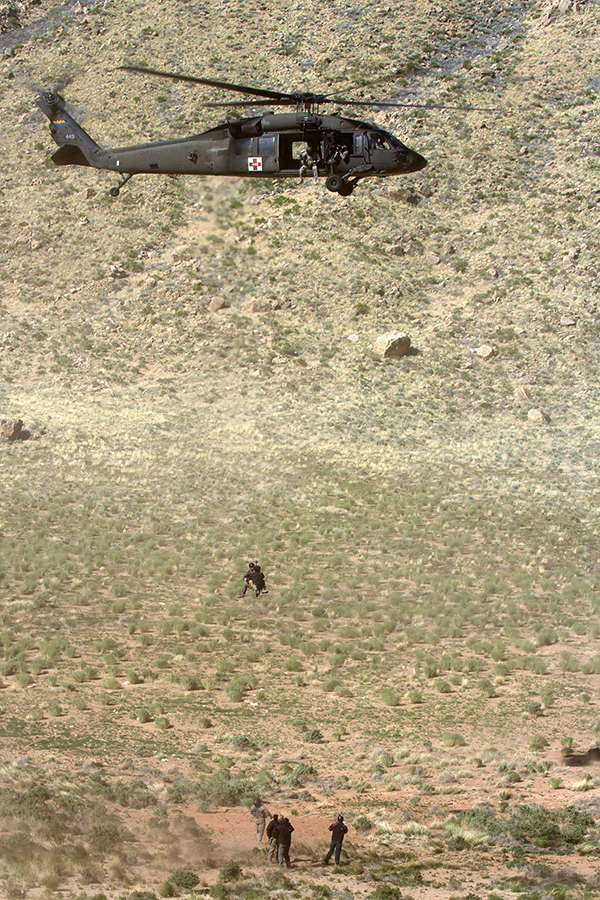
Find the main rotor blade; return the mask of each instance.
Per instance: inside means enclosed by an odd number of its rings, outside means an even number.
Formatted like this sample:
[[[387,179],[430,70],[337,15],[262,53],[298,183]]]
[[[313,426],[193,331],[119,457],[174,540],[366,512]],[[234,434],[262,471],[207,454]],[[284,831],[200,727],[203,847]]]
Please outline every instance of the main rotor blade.
[[[465,106],[454,106],[438,104],[408,103],[388,101],[361,101],[327,97],[323,102],[340,104],[342,106],[370,107],[381,108],[418,108],[432,110],[438,109],[472,111],[494,111],[490,108],[480,108],[467,105]]]
[[[141,66],[127,65],[117,67],[122,70],[140,73],[195,84],[200,84],[248,94],[266,99],[281,101],[293,98],[293,95],[286,93],[264,89],[261,89],[214,80],[156,70]]]
[[[241,108],[246,107],[255,107],[263,105],[259,99],[255,100],[237,101],[208,102],[201,104],[202,108],[228,108],[237,107]],[[293,99],[281,100],[277,102],[277,105],[285,106],[296,105],[297,101]],[[262,98],[265,102],[271,98]]]

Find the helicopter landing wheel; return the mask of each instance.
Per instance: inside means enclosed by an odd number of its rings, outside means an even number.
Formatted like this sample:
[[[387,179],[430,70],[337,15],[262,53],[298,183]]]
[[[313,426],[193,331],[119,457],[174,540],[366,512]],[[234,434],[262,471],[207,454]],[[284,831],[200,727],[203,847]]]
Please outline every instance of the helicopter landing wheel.
[[[339,189],[340,196],[346,197],[351,195],[354,189],[354,184],[347,182],[343,182]]]
[[[342,187],[343,183],[342,179],[339,175],[334,174],[327,176],[326,183],[326,187],[329,191],[334,192],[339,192]]]
[[[109,192],[110,196],[115,197],[115,198],[119,196],[120,192],[120,188],[118,187],[112,187]]]

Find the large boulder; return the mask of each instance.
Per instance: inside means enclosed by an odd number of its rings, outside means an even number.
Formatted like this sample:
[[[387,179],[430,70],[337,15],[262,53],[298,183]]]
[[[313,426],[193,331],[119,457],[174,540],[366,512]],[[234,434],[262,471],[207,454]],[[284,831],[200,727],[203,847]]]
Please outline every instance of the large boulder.
[[[0,437],[8,441],[25,440],[31,436],[29,431],[23,427],[23,420],[5,416],[0,416]]]
[[[373,345],[373,352],[383,358],[399,358],[404,356],[408,353],[411,343],[410,337],[405,332],[388,332],[377,337]]]
[[[539,408],[533,408],[528,411],[528,421],[533,424],[537,424],[542,425],[550,423],[550,419],[549,415]]]

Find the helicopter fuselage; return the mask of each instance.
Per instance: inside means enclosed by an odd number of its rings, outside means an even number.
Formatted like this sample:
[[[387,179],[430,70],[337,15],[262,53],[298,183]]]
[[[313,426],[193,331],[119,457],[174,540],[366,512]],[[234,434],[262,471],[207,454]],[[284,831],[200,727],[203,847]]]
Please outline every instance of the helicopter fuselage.
[[[423,169],[427,162],[421,155],[407,147],[392,135],[373,124],[333,115],[323,115],[310,111],[282,113],[269,112],[259,116],[230,119],[205,132],[187,138],[139,144],[120,148],[102,149],[64,109],[64,101],[58,95],[46,94],[38,103],[50,120],[50,131],[59,148],[51,157],[56,165],[80,165],[119,172],[122,177],[121,185],[134,175],[147,173],[211,175],[256,178],[318,177],[325,176],[328,189],[348,194],[361,178],[403,175]],[[111,192],[116,197],[120,188],[113,188]]]
[[[130,174],[161,172],[184,174],[231,175],[242,177],[295,177],[304,163],[307,149],[312,152],[319,174],[393,176],[421,170],[427,164],[423,157],[408,148],[391,135],[372,125],[338,117],[301,113],[282,113],[231,121],[201,134],[183,139],[156,142],[109,150],[105,168]]]

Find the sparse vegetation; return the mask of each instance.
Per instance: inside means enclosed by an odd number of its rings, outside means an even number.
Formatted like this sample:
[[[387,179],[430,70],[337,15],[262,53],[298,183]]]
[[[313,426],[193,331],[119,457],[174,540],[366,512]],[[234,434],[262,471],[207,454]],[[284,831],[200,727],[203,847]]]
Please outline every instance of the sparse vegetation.
[[[347,891],[393,900],[413,884],[463,895],[476,870],[476,897],[586,900],[598,891],[579,861],[598,854],[597,775],[575,766],[595,760],[600,695],[597,458],[597,98],[584,73],[598,69],[595,10],[585,4],[546,13],[538,3],[451,4],[432,16],[421,8],[263,7],[260,18],[238,6],[217,17],[186,5],[55,7],[18,3],[19,29],[0,11],[3,46],[0,95],[9,127],[0,151],[7,179],[0,234],[0,414],[25,418],[32,440],[3,442],[0,643],[0,894],[142,900],[200,892],[220,899],[342,895],[334,875],[304,863],[321,859],[321,844],[294,833],[300,863],[289,879],[264,865],[246,809],[259,792],[271,810],[317,819],[325,842],[328,816],[342,807],[350,828],[342,864]],[[78,103],[85,127],[108,146],[199,132],[221,115],[201,104],[222,98],[217,91],[115,73],[114,53],[191,73],[189,59],[206,61],[206,77],[349,96],[477,107],[469,111],[382,108],[371,112],[377,122],[431,159],[423,173],[360,184],[350,199],[306,181],[141,177],[111,199],[109,174],[43,162],[52,140],[33,108],[28,85],[63,85],[67,101]],[[414,352],[399,360],[376,358],[371,349],[379,332],[409,331]],[[253,558],[266,569],[269,595],[237,597],[246,561]],[[228,815],[240,830],[240,850],[225,866],[213,824]]]

